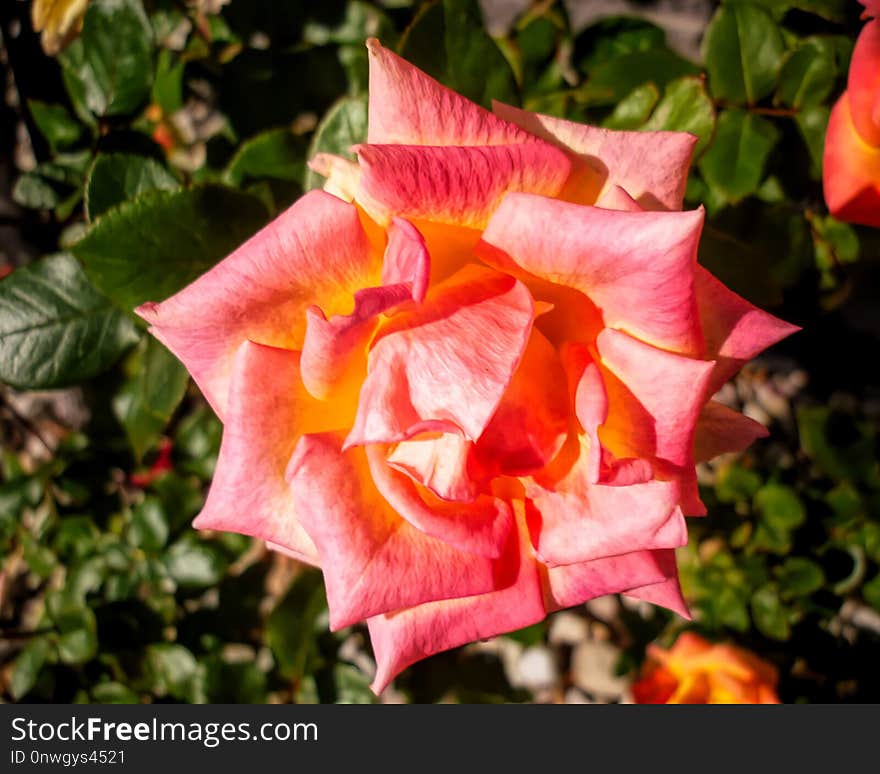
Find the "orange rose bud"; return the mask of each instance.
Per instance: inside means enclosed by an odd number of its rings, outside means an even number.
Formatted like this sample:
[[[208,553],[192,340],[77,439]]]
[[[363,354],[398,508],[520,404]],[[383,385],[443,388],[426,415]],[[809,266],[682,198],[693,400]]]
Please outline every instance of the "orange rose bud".
[[[823,177],[825,198],[832,215],[844,221],[880,227],[880,21],[873,19],[866,24],[857,41],[852,57],[848,79],[848,87],[832,111],[826,134],[823,165]],[[866,18],[877,13],[877,3],[864,1]]]
[[[152,138],[166,153],[174,149],[176,145],[175,139],[173,133],[165,123],[160,123],[153,129]]]
[[[642,677],[633,686],[634,700],[640,704],[780,704],[776,691],[778,676],[776,668],[749,651],[730,644],[712,644],[693,632],[683,632],[671,649],[665,650],[654,645],[650,646]]]

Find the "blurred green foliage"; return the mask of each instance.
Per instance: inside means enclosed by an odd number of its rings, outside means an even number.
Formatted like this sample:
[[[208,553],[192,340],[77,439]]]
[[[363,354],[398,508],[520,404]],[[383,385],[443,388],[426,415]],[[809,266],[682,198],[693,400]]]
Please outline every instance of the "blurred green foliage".
[[[192,531],[218,453],[220,426],[177,361],[147,335],[131,308],[146,300],[167,297],[213,264],[305,191],[322,184],[305,162],[320,150],[343,154],[366,135],[367,37],[375,36],[454,89],[489,107],[492,99],[615,129],[688,131],[700,138],[687,196],[689,206],[704,205],[709,214],[699,259],[734,290],[807,329],[779,351],[779,372],[806,370],[810,386],[778,397],[770,438],[701,472],[709,518],[691,521],[692,541],[681,553],[683,584],[702,633],[750,646],[780,667],[784,701],[875,700],[880,694],[870,654],[879,637],[846,619],[846,604],[880,612],[880,487],[876,366],[864,361],[878,340],[848,312],[873,304],[880,238],[827,216],[821,193],[822,146],[829,108],[844,86],[860,9],[844,0],[727,0],[718,5],[703,37],[701,61],[690,61],[668,45],[663,29],[641,18],[612,16],[574,32],[562,2],[534,3],[497,39],[486,32],[475,0],[437,0],[421,3],[231,1],[210,14],[203,5],[160,0],[91,0],[80,36],[55,61],[41,55],[22,6],[23,40],[7,57],[37,162],[16,179],[12,197],[23,209],[23,233],[38,231],[42,257],[0,281],[0,381],[21,391],[81,385],[92,419],[82,430],[58,433],[52,455],[27,452],[39,433],[4,391],[0,539],[1,687],[9,700],[131,702],[374,701],[355,653],[363,653],[364,633],[357,628],[330,634],[321,578],[242,536]],[[510,687],[496,658],[457,650],[412,667],[397,683],[411,701],[521,701],[529,695]],[[639,664],[649,639],[669,640],[686,623],[658,609],[645,617],[625,607],[621,614],[622,671]],[[548,626],[541,624],[510,636],[526,646],[546,641]],[[757,366],[743,383],[773,392],[773,376]],[[15,12],[6,4],[4,35]]]

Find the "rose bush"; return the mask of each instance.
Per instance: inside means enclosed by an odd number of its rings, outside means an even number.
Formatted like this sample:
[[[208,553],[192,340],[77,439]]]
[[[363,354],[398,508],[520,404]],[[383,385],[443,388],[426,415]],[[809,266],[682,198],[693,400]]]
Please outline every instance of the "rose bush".
[[[665,650],[655,645],[649,646],[642,677],[632,686],[635,702],[645,704],[779,704],[776,689],[778,675],[774,666],[746,650],[730,644],[712,644],[693,632],[683,632],[670,649]]]
[[[828,125],[825,143],[823,169],[825,199],[831,213],[842,220],[880,227],[880,22],[876,19],[880,6],[875,0],[863,0],[866,9],[863,17],[869,19],[858,38],[852,57],[848,78],[848,87],[834,107]]]
[[[674,549],[688,541],[684,516],[705,513],[696,485],[695,462],[745,447],[766,430],[710,398],[753,355],[796,330],[731,292],[695,262],[704,211],[680,211],[695,137],[682,133],[609,131],[498,105],[490,113],[446,88],[371,40],[368,142],[356,147],[357,161],[321,154],[311,164],[328,178],[324,191],[309,192],[235,252],[174,297],[138,308],[155,336],[182,360],[225,426],[214,482],[195,527],[246,533],[323,570],[333,630],[367,620],[378,665],[377,693],[406,666],[438,651],[534,623],[551,611],[618,591],[688,614],[678,586]]]

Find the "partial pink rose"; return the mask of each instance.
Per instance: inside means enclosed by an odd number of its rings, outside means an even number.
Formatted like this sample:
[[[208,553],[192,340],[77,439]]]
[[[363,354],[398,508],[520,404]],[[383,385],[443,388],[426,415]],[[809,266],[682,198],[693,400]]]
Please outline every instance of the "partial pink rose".
[[[378,668],[373,687],[378,693],[409,664],[445,649],[533,624],[555,610],[618,591],[689,615],[678,584],[674,550],[688,541],[684,516],[705,514],[696,485],[695,463],[766,435],[765,428],[710,398],[752,356],[796,330],[731,292],[695,262],[704,211],[680,211],[695,137],[671,132],[614,132],[497,105],[491,113],[452,92],[374,41],[370,41],[369,129],[355,162],[322,154],[312,164],[328,177],[325,191],[311,191],[218,265],[172,298],[139,308],[154,334],[183,361],[225,425],[216,473],[197,527],[250,534],[323,571],[333,630],[367,620]]]
[[[862,18],[870,19],[859,36],[852,57],[848,78],[848,87],[833,108],[826,133],[823,168],[825,198],[832,215],[844,221],[880,227],[880,23],[877,19],[878,7],[876,0],[863,0],[866,9]]]

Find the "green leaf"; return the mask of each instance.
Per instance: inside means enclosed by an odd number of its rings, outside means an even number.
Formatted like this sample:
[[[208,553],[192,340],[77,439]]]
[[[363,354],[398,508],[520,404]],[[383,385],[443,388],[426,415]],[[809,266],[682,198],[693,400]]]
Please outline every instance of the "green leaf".
[[[160,106],[163,112],[167,115],[174,113],[183,107],[183,79],[185,64],[184,59],[176,59],[171,51],[163,48],[160,52],[157,61],[155,77],[151,93],[151,102]]]
[[[758,5],[746,1],[732,4],[723,4],[716,12],[706,32],[704,43],[704,56],[709,78],[709,88],[714,98],[736,103],[755,104],[773,91],[785,51],[785,47],[780,27],[769,13]]]
[[[285,127],[268,130],[244,142],[230,161],[224,173],[225,181],[234,186],[241,186],[246,180],[254,178],[270,178],[301,183],[305,169],[306,144],[304,140]]]
[[[64,69],[65,80],[72,97],[97,116],[108,116],[130,114],[149,96],[153,75],[153,31],[140,0],[94,0],[88,4],[81,34],[59,57]]]
[[[821,180],[822,176],[824,147],[826,131],[831,112],[829,107],[822,105],[801,110],[794,118],[799,131],[807,147],[810,157],[810,175],[815,180]]]
[[[48,579],[58,564],[57,558],[52,550],[45,546],[29,533],[22,534],[23,557],[30,571],[43,580]]]
[[[218,655],[212,655],[204,660],[205,674],[205,692],[207,700],[211,703],[242,703],[261,704],[266,702],[266,676],[252,661],[240,662],[225,661]]]
[[[113,153],[99,155],[92,166],[86,182],[85,193],[85,205],[87,217],[91,221],[112,208],[147,191],[156,190],[173,190],[179,187],[178,181],[167,169],[154,159],[130,154]]]
[[[493,99],[512,104],[519,104],[519,95],[514,74],[506,58],[485,30],[479,4],[476,0],[436,0],[422,8],[402,38],[399,51],[403,57],[448,87],[489,109]]]
[[[65,581],[65,588],[68,594],[72,597],[83,599],[90,593],[96,592],[104,581],[107,573],[107,563],[103,556],[88,555],[69,569]]]
[[[849,482],[844,481],[832,488],[825,496],[825,500],[834,512],[833,522],[834,526],[842,526],[853,525],[863,512],[864,504],[859,491]]]
[[[95,285],[123,308],[130,309],[148,300],[163,300],[192,281],[256,232],[268,217],[265,207],[256,197],[219,186],[208,185],[185,190],[148,192],[134,201],[125,202],[100,218],[79,242],[73,245],[72,251],[82,262]]]
[[[763,179],[766,162],[780,138],[780,132],[773,123],[763,118],[739,109],[729,109],[721,112],[712,144],[701,159],[700,168],[707,182],[730,202],[734,203],[756,192]]]
[[[599,106],[616,104],[640,85],[653,82],[658,88],[664,88],[673,80],[687,76],[696,76],[699,72],[699,68],[668,49],[659,48],[646,51],[637,51],[620,55],[612,59],[598,63],[590,69],[586,83],[578,91],[578,96],[586,104]]]
[[[84,626],[66,632],[59,637],[58,648],[61,661],[68,664],[79,664],[84,663],[94,657],[97,652],[98,646],[97,636],[93,626]]]
[[[140,703],[140,696],[122,683],[110,681],[97,684],[91,690],[91,696],[94,702],[105,704],[136,704]]]
[[[778,592],[775,586],[769,585],[760,589],[753,594],[751,602],[751,609],[755,625],[761,633],[772,639],[784,641],[790,637],[791,631],[787,612],[783,605]]]
[[[46,609],[58,633],[57,647],[60,660],[67,664],[80,664],[89,660],[96,654],[98,649],[96,620],[93,612],[86,604],[84,600],[71,593],[67,588],[46,595]]]
[[[368,73],[369,69],[368,54],[364,41],[371,37],[379,38],[386,47],[396,44],[397,34],[393,23],[383,11],[370,3],[357,0],[350,0],[344,4],[344,14],[329,14],[329,19],[310,19],[304,26],[302,35],[305,42],[318,46],[334,46],[339,61],[347,76],[349,95],[366,94],[368,87]]]
[[[523,93],[524,104],[545,104],[547,99],[553,100],[560,90],[567,90],[566,69],[561,53],[570,47],[570,21],[563,3],[535,4],[521,15],[516,23],[514,36],[507,39],[495,39],[511,64]]]
[[[223,577],[226,571],[227,563],[217,548],[209,543],[187,536],[172,545],[166,554],[165,561],[169,574],[180,587],[191,589],[204,588],[217,584]]]
[[[579,71],[588,74],[600,63],[609,61],[625,54],[656,49],[666,49],[666,35],[662,28],[644,19],[628,16],[607,17],[588,26],[577,35],[574,42],[573,62]]]
[[[708,144],[714,131],[716,119],[714,106],[706,91],[703,79],[698,77],[686,77],[671,82],[667,85],[662,98],[650,118],[641,128],[645,130],[662,130],[688,132],[700,138],[694,152],[695,157],[699,157]]]
[[[68,563],[80,560],[94,553],[95,547],[99,534],[92,518],[88,516],[66,516],[60,520],[52,542],[53,549],[64,561]]]
[[[752,2],[759,4],[773,14],[775,18],[780,19],[790,10],[795,9],[820,16],[828,20],[840,23],[845,22],[851,11],[851,3],[847,0],[752,0]],[[738,0],[726,0],[731,4]]]
[[[276,605],[269,617],[266,626],[266,640],[274,655],[281,675],[290,680],[300,680],[307,672],[308,663],[316,647],[315,628],[317,619],[326,608],[326,600],[321,573],[307,570],[296,578],[285,595]]]
[[[335,704],[376,704],[379,700],[370,688],[370,680],[357,668],[348,664],[340,663],[333,666],[333,677],[335,689]]]
[[[31,209],[53,209],[62,201],[62,195],[52,183],[34,172],[27,172],[18,178],[13,188],[12,197],[15,202],[23,207]]]
[[[836,49],[831,41],[818,37],[812,37],[804,40],[788,57],[783,65],[779,78],[775,101],[798,109],[822,104],[832,92],[838,75],[836,63]]]
[[[791,531],[801,525],[806,520],[806,510],[794,489],[784,485],[771,483],[764,486],[756,494],[754,500],[755,507],[761,516],[751,544],[756,548],[781,554],[789,551],[791,544]]]
[[[860,252],[860,242],[856,230],[848,224],[837,220],[830,216],[823,216],[817,215],[810,218],[814,243],[816,266],[823,276],[823,282],[833,286],[835,282],[835,275],[842,265],[852,263],[858,260]]]
[[[152,691],[161,697],[168,696],[188,703],[200,703],[204,701],[202,689],[203,670],[192,653],[182,645],[169,643],[149,645],[146,649],[146,658],[152,680]]]
[[[160,499],[149,495],[143,502],[133,508],[131,521],[128,531],[128,539],[131,544],[148,552],[156,552],[162,549],[168,540],[169,530],[168,519]]]
[[[825,582],[825,575],[820,565],[809,559],[802,557],[788,557],[783,564],[774,570],[784,597],[789,598],[808,595],[822,588]]]
[[[14,663],[9,678],[9,691],[14,701],[19,701],[28,694],[35,684],[51,650],[49,639],[45,637],[34,637],[19,654]]]
[[[362,97],[344,97],[333,105],[317,127],[308,151],[308,158],[312,158],[319,153],[329,153],[354,160],[355,156],[348,150],[351,146],[365,142],[367,135],[367,100]],[[305,189],[310,190],[322,187],[325,179],[309,168],[305,176]]]
[[[28,106],[32,117],[37,127],[46,140],[53,153],[68,148],[76,143],[81,137],[83,133],[83,126],[74,119],[62,105],[52,104],[29,99]]]
[[[82,180],[91,155],[88,151],[58,154],[52,161],[40,163],[31,170],[19,177],[13,190],[13,199],[20,205],[33,209],[59,209],[55,212],[59,220],[64,220],[69,216],[81,196]]]
[[[736,464],[731,464],[719,469],[716,479],[716,495],[722,503],[735,503],[750,500],[759,489],[762,482],[761,477],[758,473],[744,468]]]
[[[129,377],[112,402],[113,412],[123,426],[136,459],[140,460],[143,456],[156,442],[185,394],[189,376],[184,366],[160,343],[152,337],[147,337],[143,345],[132,355],[128,364]]]
[[[175,453],[183,458],[180,463],[181,469],[192,472],[206,480],[212,477],[219,451],[222,429],[222,424],[208,407],[203,405],[181,420],[174,441]]]
[[[806,517],[805,509],[796,492],[789,486],[771,483],[766,485],[755,494],[755,504],[766,520],[781,529],[792,529],[802,524]]]
[[[384,12],[370,3],[359,0],[350,0],[345,5],[343,18],[333,14],[332,21],[311,19],[304,25],[302,35],[303,40],[314,45],[339,44],[357,44],[361,46],[367,37],[379,37],[385,45],[390,45],[394,34],[394,25]]]
[[[171,533],[174,534],[183,529],[189,530],[189,522],[200,510],[204,502],[204,495],[201,482],[190,476],[183,476],[172,471],[160,477],[153,483],[152,488],[161,499],[170,523]]]
[[[610,116],[603,121],[603,127],[619,130],[632,130],[640,128],[648,119],[660,98],[659,89],[652,83],[648,83],[634,89],[616,105]]]
[[[57,387],[84,381],[111,366],[137,339],[137,330],[134,324],[91,286],[77,262],[69,255],[59,254],[44,258],[15,270],[0,282],[0,380],[13,386],[30,389]]]

